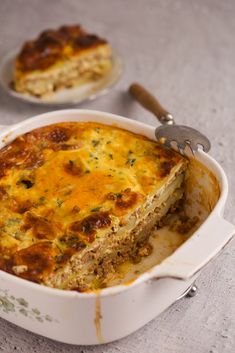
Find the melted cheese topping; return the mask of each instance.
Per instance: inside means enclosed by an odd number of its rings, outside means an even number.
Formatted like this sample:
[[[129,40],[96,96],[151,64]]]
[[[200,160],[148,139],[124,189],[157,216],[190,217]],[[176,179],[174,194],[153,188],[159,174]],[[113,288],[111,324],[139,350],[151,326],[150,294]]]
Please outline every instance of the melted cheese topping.
[[[50,29],[43,32],[34,40],[28,41],[24,44],[19,54],[16,59],[16,67],[18,76],[35,71],[43,71],[47,70],[53,66],[73,57],[82,54],[88,50],[92,50],[101,45],[106,45],[107,41],[94,34],[88,34],[80,25],[73,25],[69,26],[63,26],[55,30]]]
[[[179,154],[143,136],[111,126],[94,123],[78,123],[62,123],[40,128],[19,137],[0,151],[0,268],[7,271],[36,282],[42,282],[49,273],[63,267],[67,260],[74,254],[89,246],[96,238],[104,236],[108,229],[116,227],[128,221],[128,216],[141,205],[145,204],[147,199],[162,189],[169,179],[185,161]]]

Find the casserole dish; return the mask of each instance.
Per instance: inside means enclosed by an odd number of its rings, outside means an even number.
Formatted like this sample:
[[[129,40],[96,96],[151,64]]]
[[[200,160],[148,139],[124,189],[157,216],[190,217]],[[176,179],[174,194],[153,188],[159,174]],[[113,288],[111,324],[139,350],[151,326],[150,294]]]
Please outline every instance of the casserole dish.
[[[66,343],[87,345],[105,343],[121,338],[133,332],[148,322],[174,302],[193,282],[205,264],[213,258],[228,242],[232,238],[235,228],[232,224],[223,219],[223,211],[228,191],[227,179],[222,169],[216,161],[201,151],[194,157],[207,168],[208,173],[200,171],[195,163],[195,172],[197,176],[199,195],[201,199],[206,198],[211,202],[209,211],[199,229],[180,247],[173,254],[132,281],[90,293],[81,293],[50,288],[30,282],[7,273],[0,271],[0,311],[1,317],[35,333]],[[55,123],[70,121],[90,121],[113,125],[142,134],[154,140],[155,131],[153,127],[112,114],[86,110],[63,110],[40,115],[9,127],[1,127],[0,140],[0,149],[19,135],[39,127]],[[220,195],[215,191],[217,186],[213,187],[209,176],[212,172],[220,191]],[[192,189],[191,202],[196,198],[197,193]]]

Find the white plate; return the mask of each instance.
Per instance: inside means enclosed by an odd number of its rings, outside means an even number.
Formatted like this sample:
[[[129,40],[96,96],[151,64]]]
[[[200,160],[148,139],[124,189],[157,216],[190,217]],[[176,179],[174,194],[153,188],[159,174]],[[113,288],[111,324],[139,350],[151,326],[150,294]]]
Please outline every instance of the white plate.
[[[121,58],[116,54],[118,53],[113,52],[112,63],[112,70],[106,75],[100,79],[96,81],[85,84],[81,86],[77,87],[62,89],[47,97],[39,98],[30,95],[17,92],[11,88],[11,84],[13,81],[13,72],[15,59],[19,50],[19,49],[7,53],[1,61],[0,68],[0,82],[5,91],[12,96],[20,99],[27,102],[34,103],[42,105],[59,105],[78,104],[87,100],[92,100],[96,98],[101,95],[106,94],[113,85],[118,81],[121,76],[123,72],[123,64]]]

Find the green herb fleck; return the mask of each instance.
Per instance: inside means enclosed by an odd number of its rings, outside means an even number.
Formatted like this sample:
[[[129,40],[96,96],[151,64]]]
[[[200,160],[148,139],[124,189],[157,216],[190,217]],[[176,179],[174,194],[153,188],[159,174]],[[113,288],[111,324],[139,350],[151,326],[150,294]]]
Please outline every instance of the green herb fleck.
[[[130,164],[128,165],[133,166],[136,160],[135,158],[128,158],[126,164]]]
[[[40,204],[44,204],[44,203],[46,200],[47,199],[43,196],[42,195],[39,199]]]
[[[63,200],[57,199],[56,200],[56,205],[59,209],[61,207],[64,202]]]
[[[97,145],[101,142],[98,140],[92,140],[92,143],[93,147],[99,146]]]
[[[101,211],[99,210],[103,207],[96,207],[92,209],[91,208],[91,212],[96,212]]]
[[[20,240],[22,238],[23,234],[21,231],[16,231],[13,235],[15,239]]]
[[[122,194],[121,193],[117,193],[114,195],[118,198],[122,198]]]

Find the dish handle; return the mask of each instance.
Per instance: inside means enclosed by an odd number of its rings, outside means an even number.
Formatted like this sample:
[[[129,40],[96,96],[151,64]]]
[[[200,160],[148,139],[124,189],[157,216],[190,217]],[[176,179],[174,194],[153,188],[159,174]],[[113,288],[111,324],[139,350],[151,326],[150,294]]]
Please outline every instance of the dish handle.
[[[198,272],[211,260],[222,251],[225,246],[232,238],[235,232],[235,226],[230,223],[218,215],[207,218],[205,222],[188,241],[175,251],[175,253],[166,259],[158,266],[153,271],[153,278],[155,279],[169,277],[177,279],[186,280],[194,276]]]

